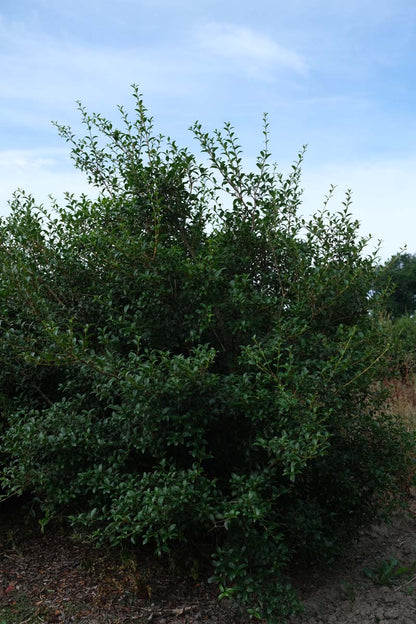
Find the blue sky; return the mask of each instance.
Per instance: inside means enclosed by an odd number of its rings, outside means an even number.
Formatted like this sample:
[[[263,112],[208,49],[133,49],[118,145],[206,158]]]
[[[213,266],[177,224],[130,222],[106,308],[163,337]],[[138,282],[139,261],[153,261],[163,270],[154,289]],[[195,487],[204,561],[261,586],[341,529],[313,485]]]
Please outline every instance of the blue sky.
[[[89,110],[117,119],[116,104],[131,105],[131,83],[138,84],[158,130],[197,150],[188,128],[197,119],[209,131],[231,120],[240,137],[249,163],[261,147],[261,113],[269,112],[272,154],[285,172],[304,143],[309,144],[303,168],[304,210],[308,214],[320,208],[331,183],[338,186],[331,208],[337,211],[347,188],[353,189],[353,212],[362,224],[362,232],[383,240],[381,256],[385,259],[406,245],[410,253],[416,253],[416,203],[414,189],[416,163],[416,3],[412,0],[293,0],[289,2],[233,0],[23,0],[1,0],[0,13],[0,214],[7,214],[10,196],[17,187],[33,193],[39,202],[45,202],[50,192],[59,198],[62,191],[86,191],[84,177],[73,169],[67,146],[60,139],[50,120],[80,128],[75,101],[80,99]]]

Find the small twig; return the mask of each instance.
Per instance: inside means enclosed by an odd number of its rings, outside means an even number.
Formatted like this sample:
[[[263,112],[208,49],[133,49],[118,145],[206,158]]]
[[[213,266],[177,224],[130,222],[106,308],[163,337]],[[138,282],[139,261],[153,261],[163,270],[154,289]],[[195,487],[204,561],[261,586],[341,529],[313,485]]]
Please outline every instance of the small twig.
[[[399,586],[394,589],[394,591],[398,591],[407,585],[408,585],[414,581],[416,580],[416,575],[411,578],[411,579]]]

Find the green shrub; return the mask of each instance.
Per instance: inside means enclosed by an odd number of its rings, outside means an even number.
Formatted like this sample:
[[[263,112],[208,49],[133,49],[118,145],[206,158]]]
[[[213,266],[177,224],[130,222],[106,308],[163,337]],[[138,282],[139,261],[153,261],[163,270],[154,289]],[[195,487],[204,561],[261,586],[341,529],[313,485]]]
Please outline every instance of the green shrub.
[[[288,581],[295,563],[330,558],[366,523],[400,499],[404,477],[409,473],[411,440],[381,408],[374,381],[384,376],[389,335],[378,319],[378,297],[368,300],[376,266],[375,257],[364,254],[367,240],[359,238],[357,222],[350,216],[348,195],[341,211],[331,215],[326,208],[306,222],[299,213],[301,154],[286,177],[269,164],[267,119],[264,126],[265,145],[251,173],[243,170],[241,149],[230,124],[210,137],[196,123],[192,129],[209,164],[201,165],[195,156],[153,133],[152,121],[135,89],[136,119],[132,123],[121,108],[122,129],[80,107],[87,137],[78,140],[67,127],[58,126],[61,135],[72,144],[72,159],[101,191],[97,200],[67,195],[64,207],[55,204],[50,214],[23,193],[17,193],[0,228],[1,396],[3,408],[2,485],[8,493],[30,492],[41,502],[43,523],[59,513],[106,543],[151,543],[159,554],[209,552],[221,594],[242,602],[253,616],[279,622],[298,605]]]

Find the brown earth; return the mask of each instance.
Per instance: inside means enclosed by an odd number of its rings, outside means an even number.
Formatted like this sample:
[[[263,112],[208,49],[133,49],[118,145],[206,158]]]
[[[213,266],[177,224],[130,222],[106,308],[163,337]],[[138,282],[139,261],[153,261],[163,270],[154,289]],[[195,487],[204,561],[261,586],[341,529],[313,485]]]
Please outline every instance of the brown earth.
[[[122,624],[129,622],[164,624],[246,624],[249,620],[226,601],[218,603],[215,588],[207,583],[179,579],[160,562],[147,555],[122,557],[73,540],[68,535],[56,533],[45,535],[11,526],[9,517],[0,527],[0,624],[14,622],[21,624],[37,623]],[[408,510],[396,514],[390,523],[376,525],[363,532],[358,543],[336,565],[324,570],[310,569],[295,580],[306,609],[304,615],[291,619],[291,624],[416,624],[416,499],[411,497]]]
[[[303,616],[291,619],[292,624],[416,624],[416,498],[413,492],[407,510],[396,513],[389,523],[377,524],[363,531],[359,540],[341,560],[329,570],[310,570],[308,576],[299,582],[302,601],[305,606],[305,612]]]
[[[146,553],[141,553],[139,558],[133,554],[104,550],[87,543],[72,539],[69,535],[58,531],[43,535],[32,527],[12,526],[10,518],[0,521],[0,624],[53,624],[62,623],[93,624],[124,624],[129,622],[162,624],[183,623],[236,624],[250,621],[228,601],[218,602],[216,588],[207,583],[178,578],[178,574],[170,571],[168,565]]]

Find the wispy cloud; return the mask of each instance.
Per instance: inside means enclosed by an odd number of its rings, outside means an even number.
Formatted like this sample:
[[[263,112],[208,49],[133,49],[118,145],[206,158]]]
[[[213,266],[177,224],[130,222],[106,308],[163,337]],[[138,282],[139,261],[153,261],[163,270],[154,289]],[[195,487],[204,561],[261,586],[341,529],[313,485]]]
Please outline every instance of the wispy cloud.
[[[165,109],[167,99],[180,101],[186,98],[191,102],[200,97],[199,106],[205,101],[202,93],[211,94],[218,91],[219,99],[227,97],[230,71],[236,80],[245,79],[269,82],[281,73],[298,76],[306,69],[306,63],[299,54],[278,44],[269,37],[250,28],[211,22],[199,28],[191,21],[184,30],[184,39],[128,39],[118,46],[106,40],[95,42],[66,35],[61,37],[50,29],[44,31],[0,16],[0,95],[3,113],[1,124],[5,128],[4,141],[7,133],[12,139],[11,126],[37,128],[47,134],[49,143],[54,141],[50,119],[76,124],[75,100],[81,99],[91,111],[98,109],[105,114],[113,114],[116,103],[129,102],[130,85],[137,82],[146,97],[165,98]],[[184,128],[192,121],[197,112],[189,115],[184,123]],[[68,119],[68,108],[72,109]]]
[[[67,191],[76,194],[86,193],[90,196],[96,196],[96,190],[89,185],[84,175],[69,164],[68,153],[66,149],[55,149],[51,150],[41,149],[28,149],[24,150],[6,150],[0,151],[0,215],[5,215],[9,213],[8,203],[12,198],[13,193],[20,188],[29,194],[33,195],[38,204],[49,205],[49,194],[62,201],[63,193]]]
[[[197,39],[202,49],[215,56],[254,67],[258,69],[277,70],[289,70],[299,73],[305,72],[307,67],[305,59],[298,53],[279,44],[269,37],[248,27],[222,23],[208,23],[198,30]]]
[[[38,42],[26,54],[18,53],[3,55],[0,59],[0,71],[4,78],[0,90],[2,97],[30,97],[39,102],[50,102],[52,97],[55,104],[66,103],[83,93],[85,97],[92,93],[103,93],[109,86],[124,91],[132,82],[139,81],[145,84],[149,91],[172,94],[178,91],[185,94],[190,86],[185,77],[189,72],[189,68],[179,67],[175,59],[168,59],[160,55],[156,59],[150,50],[131,47],[120,50],[103,47],[90,47],[83,45],[66,46],[58,41],[50,38]]]
[[[56,155],[53,153],[46,157],[44,150],[6,150],[1,152],[0,153],[0,167],[9,169],[10,170],[28,170],[37,171],[46,168],[54,167],[57,163]]]
[[[29,102],[52,107],[58,111],[76,99],[102,101],[109,92],[125,95],[133,82],[138,83],[148,93],[163,94],[171,97],[177,95],[188,96],[198,83],[200,74],[195,54],[185,54],[179,42],[159,41],[127,41],[116,46],[109,41],[95,42],[68,36],[60,36],[50,31],[32,30],[24,25],[5,19],[0,16],[0,96],[4,104],[8,100],[21,101],[27,114]]]

